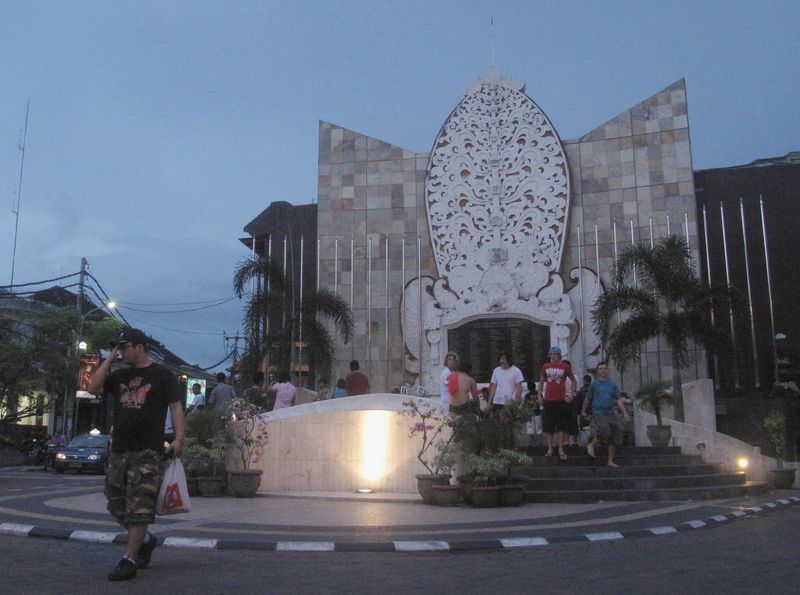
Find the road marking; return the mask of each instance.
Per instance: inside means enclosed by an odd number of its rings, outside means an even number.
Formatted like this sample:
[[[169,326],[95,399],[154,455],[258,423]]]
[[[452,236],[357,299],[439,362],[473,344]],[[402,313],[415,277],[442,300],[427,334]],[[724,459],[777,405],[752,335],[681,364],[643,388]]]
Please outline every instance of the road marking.
[[[663,535],[668,534],[677,533],[677,528],[670,526],[663,526],[659,527],[653,527],[648,530],[655,535]]]
[[[599,541],[610,540],[623,539],[623,535],[618,532],[603,532],[599,533],[589,533],[584,536],[590,541]]]
[[[425,551],[448,551],[450,547],[448,542],[440,541],[394,541],[393,543],[396,550],[404,552]]]
[[[746,516],[746,514],[745,512],[741,510],[738,510],[731,513],[730,514],[735,517],[739,517]]]
[[[698,520],[690,520],[683,524],[687,525],[694,529],[700,528],[706,526],[706,523],[702,521]]]
[[[276,551],[323,551],[332,552],[335,548],[335,544],[332,542],[276,542]]]
[[[749,507],[748,511],[756,513],[757,512],[762,512],[763,510],[764,509],[758,506],[755,506],[750,508]]]
[[[177,537],[167,537],[162,544],[167,547],[191,548],[208,549],[215,549],[218,541],[217,539],[201,539]]]
[[[119,533],[89,531],[85,530],[76,530],[70,535],[69,539],[73,541],[77,541],[93,543],[112,543],[118,534]]]
[[[547,539],[540,537],[534,537],[530,538],[514,538],[500,539],[501,544],[506,548],[527,547],[549,545],[549,543]]]
[[[710,519],[719,522],[727,522],[728,520],[727,516],[721,515],[717,515],[710,517]]]
[[[34,527],[33,525],[28,525],[12,523],[0,523],[0,534],[9,535],[23,536],[27,536]]]

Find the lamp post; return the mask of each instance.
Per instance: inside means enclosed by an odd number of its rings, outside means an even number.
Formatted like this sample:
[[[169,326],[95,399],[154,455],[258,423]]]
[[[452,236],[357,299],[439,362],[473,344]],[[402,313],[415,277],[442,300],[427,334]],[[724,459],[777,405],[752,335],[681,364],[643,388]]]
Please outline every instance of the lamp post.
[[[775,365],[774,364],[775,384],[779,383],[780,379],[780,356],[783,351],[783,346],[787,338],[785,334],[779,331],[773,338],[774,359]]]
[[[76,389],[74,393],[74,410],[72,431],[77,430],[77,425],[79,417],[79,409],[80,401],[77,392],[77,388],[79,384],[78,375],[80,371],[80,356],[87,349],[87,344],[83,339],[83,331],[84,325],[88,317],[93,313],[100,310],[112,311],[116,306],[116,302],[112,300],[102,306],[96,307],[82,315],[79,324],[77,334],[77,340],[74,348],[77,347],[75,351],[76,357]]]

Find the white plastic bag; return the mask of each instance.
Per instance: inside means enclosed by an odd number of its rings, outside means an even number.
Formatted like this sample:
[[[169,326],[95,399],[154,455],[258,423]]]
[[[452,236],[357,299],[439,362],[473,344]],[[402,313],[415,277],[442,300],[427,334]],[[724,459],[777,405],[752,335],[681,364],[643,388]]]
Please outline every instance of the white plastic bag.
[[[165,515],[181,513],[186,513],[190,511],[190,501],[184,469],[180,458],[173,458],[164,473],[156,503],[155,513],[159,515]]]

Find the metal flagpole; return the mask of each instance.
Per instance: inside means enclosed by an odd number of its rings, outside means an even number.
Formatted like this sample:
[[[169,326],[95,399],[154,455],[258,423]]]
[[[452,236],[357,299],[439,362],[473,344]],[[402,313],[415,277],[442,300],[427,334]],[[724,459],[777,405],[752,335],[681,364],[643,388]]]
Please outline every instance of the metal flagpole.
[[[662,374],[661,369],[662,363],[661,354],[660,337],[656,337],[657,356],[658,368],[658,380],[662,381]],[[652,251],[654,248],[654,234],[652,216],[649,219],[650,247]],[[655,286],[653,290],[654,294],[656,301],[658,297]],[[667,214],[667,222],[668,236],[669,234],[669,217]],[[648,380],[649,378],[649,369],[648,371]]]
[[[317,240],[316,263],[316,291],[319,291],[320,287],[320,266],[321,240],[319,237]]]
[[[770,314],[771,330],[774,364],[775,383],[779,382],[779,375],[778,356],[774,315],[774,307],[771,280],[770,266],[767,233],[765,219],[763,196],[761,194],[759,198],[765,261]]]
[[[385,337],[385,356],[386,390],[390,390],[389,373],[389,323],[388,312],[389,290],[389,260],[388,233],[384,239],[385,263],[384,311]]]
[[[685,239],[688,247],[690,245],[689,225],[688,220],[688,214],[685,210],[684,213],[684,221],[685,235]]]
[[[596,223],[594,226],[596,261],[596,269],[597,283],[600,284],[600,267],[599,244],[598,227]],[[601,343],[600,349],[601,347],[600,359],[605,361],[605,346]],[[584,373],[586,373],[587,369],[586,361],[584,364]]]
[[[702,210],[704,237],[708,283],[709,289],[712,285],[712,276],[710,258],[710,254],[708,238],[708,227],[706,209],[705,205],[703,205]],[[713,361],[715,381],[715,388],[719,388],[720,381],[719,374],[719,365],[717,352],[715,352],[713,356]],[[715,328],[715,312],[712,304],[710,316],[712,328]]]
[[[580,334],[581,342],[581,357],[585,367],[586,358],[585,355],[585,331],[584,300],[582,281],[582,233],[581,226],[577,225],[578,245],[578,282],[580,298],[580,312],[581,330]]]
[[[354,236],[351,236],[350,251],[350,266],[351,270],[350,285],[350,307],[355,323],[354,296],[355,270],[354,253]],[[353,359],[355,355],[355,339],[351,343],[351,359]]]
[[[421,236],[417,235],[417,269],[418,291],[418,330],[419,371],[419,378],[418,382],[420,386],[422,386],[423,380],[424,350],[423,352],[423,320],[422,297],[421,261]]]
[[[618,250],[617,227],[616,219],[613,223],[613,246],[614,268],[614,276],[616,276],[616,273],[618,261]],[[620,386],[623,391],[625,387],[624,384],[624,374],[620,374]],[[621,321],[621,314],[618,310],[617,323],[618,325]],[[615,286],[616,289],[616,283]]]
[[[666,216],[666,222],[667,236],[670,236],[671,234],[670,219],[669,213],[667,213]]]
[[[689,232],[688,215],[687,211],[684,211],[684,224],[685,240],[688,248],[690,248]],[[698,350],[697,343],[693,342],[694,346],[693,348],[695,368],[695,378],[699,378],[699,371]],[[690,259],[691,257],[691,249],[690,251]],[[699,262],[698,264],[698,270],[699,268]],[[699,257],[699,251],[698,254]]]
[[[368,376],[372,374],[371,367],[371,283],[372,261],[372,237],[368,236],[367,255],[367,350]]]
[[[726,279],[726,283],[729,293],[731,290],[731,284],[727,242],[727,235],[724,212],[724,206],[721,201],[720,206],[720,211],[722,234],[724,254],[724,259]],[[731,337],[732,342],[736,347],[736,340],[733,307],[730,303],[729,310],[729,314]],[[735,388],[740,388],[738,365],[734,362],[733,368],[734,372]]]
[[[754,322],[750,273],[748,252],[747,245],[747,238],[745,226],[745,221],[743,205],[743,201],[740,197],[740,213],[742,228],[742,232],[747,285],[750,319],[751,341],[753,352],[754,373],[755,385],[756,389],[760,387],[760,376],[758,366],[758,361]]]
[[[643,382],[643,368],[641,354],[641,346],[639,352],[639,368],[640,384],[644,383]],[[631,246],[635,246],[634,227],[633,219],[631,217],[630,224],[630,230]],[[633,276],[634,286],[638,287],[637,273],[637,269],[635,263],[633,266]],[[646,347],[645,349],[645,357],[647,354]],[[659,374],[660,376],[660,369]]]
[[[338,262],[339,258],[339,240],[338,235],[335,239],[334,262],[334,293],[338,295],[338,272],[339,266]]]
[[[303,327],[303,309],[302,305],[303,299],[304,245],[304,236],[301,234],[300,245],[300,270],[299,293],[299,300],[300,304],[299,313],[298,336],[298,359],[297,363],[298,381],[298,385],[302,386],[299,381],[302,379],[302,345],[303,337],[302,333]]]

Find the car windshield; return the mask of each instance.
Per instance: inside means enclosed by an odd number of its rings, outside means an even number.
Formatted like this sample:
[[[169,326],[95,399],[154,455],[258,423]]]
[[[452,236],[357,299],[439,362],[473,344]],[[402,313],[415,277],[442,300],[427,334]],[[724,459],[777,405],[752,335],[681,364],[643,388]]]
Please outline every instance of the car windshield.
[[[108,436],[103,435],[97,436],[80,436],[76,437],[69,442],[69,447],[82,447],[103,448],[107,447]]]

